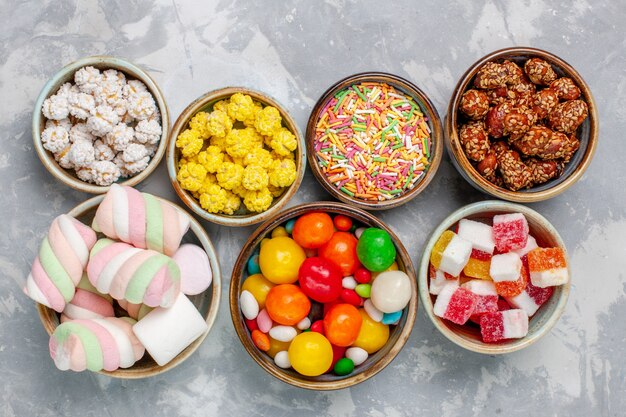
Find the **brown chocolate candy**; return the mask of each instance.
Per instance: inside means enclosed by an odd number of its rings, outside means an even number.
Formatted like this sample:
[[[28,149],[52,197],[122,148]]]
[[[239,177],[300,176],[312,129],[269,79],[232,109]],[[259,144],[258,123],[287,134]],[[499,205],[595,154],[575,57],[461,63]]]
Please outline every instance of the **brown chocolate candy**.
[[[548,116],[548,125],[554,130],[568,134],[575,132],[576,130],[588,116],[588,108],[586,102],[578,99],[576,100],[571,100],[558,104]]]

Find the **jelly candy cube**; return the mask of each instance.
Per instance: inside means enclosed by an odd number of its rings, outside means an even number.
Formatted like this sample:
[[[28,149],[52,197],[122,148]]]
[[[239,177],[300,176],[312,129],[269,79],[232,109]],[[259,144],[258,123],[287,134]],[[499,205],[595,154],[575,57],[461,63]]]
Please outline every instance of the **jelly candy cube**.
[[[440,270],[436,270],[432,264],[430,267],[430,281],[429,290],[430,294],[437,295],[440,293],[444,286],[449,285],[453,285],[460,286],[459,277],[452,277],[451,275],[447,274]]]
[[[433,310],[435,315],[451,321],[457,324],[462,325],[466,323],[474,310],[477,303],[477,297],[470,291],[464,288],[451,285],[447,285],[442,290],[435,302]]]
[[[506,302],[515,308],[524,310],[529,317],[535,314],[539,307],[545,303],[552,295],[554,291],[553,287],[542,288],[534,286],[532,282],[528,282],[526,288],[521,293],[516,296],[507,298]]]
[[[483,341],[488,343],[495,342],[506,339],[521,338],[527,335],[528,331],[528,317],[524,311],[520,309],[511,309],[511,310],[492,312],[481,315],[480,323],[481,333]]]
[[[493,235],[497,250],[501,253],[524,248],[526,246],[528,237],[529,229],[527,221],[523,214],[519,213],[510,213],[512,214],[495,215],[493,219]]]
[[[464,274],[470,277],[477,278],[484,280],[492,280],[492,279],[489,273],[491,264],[491,260],[481,260],[470,257],[466,265],[463,270]]]
[[[497,303],[498,305],[498,311],[504,311],[509,310],[512,308],[510,304],[503,298],[499,298]]]
[[[439,269],[442,258],[443,253],[446,247],[455,235],[453,231],[445,230],[435,244],[431,252],[430,260],[435,269]]]
[[[529,280],[528,273],[526,267],[522,265],[518,279],[514,281],[507,281],[495,282],[495,287],[498,294],[503,297],[513,297],[522,293],[526,287]]]
[[[473,259],[485,261],[490,261],[492,256],[493,255],[483,251],[481,251],[473,248],[470,257],[472,259]]]
[[[454,276],[458,276],[468,261],[471,254],[472,247],[471,243],[461,238],[452,231],[445,231],[437,242],[431,253],[431,262],[435,268]]]
[[[536,240],[533,236],[529,235],[528,238],[526,245],[521,249],[511,251],[517,253],[520,257],[520,258],[526,255],[532,250],[538,247]]]
[[[486,224],[466,219],[461,219],[458,224],[458,228],[457,232],[458,236],[468,241],[472,244],[472,248],[491,254],[493,253],[495,245],[492,227]]]
[[[522,262],[519,256],[515,253],[509,253],[494,255],[491,260],[489,274],[494,282],[515,281],[519,278],[522,265]]]
[[[551,286],[561,285],[567,283],[569,279],[569,273],[565,253],[562,248],[536,248],[528,253],[528,260],[530,276],[533,285],[537,287],[544,288]]]
[[[477,302],[472,314],[475,315],[479,315],[484,313],[498,311],[498,307],[497,303],[499,298],[494,283],[490,281],[478,280],[472,280],[462,285],[462,287],[472,292],[477,298]]]

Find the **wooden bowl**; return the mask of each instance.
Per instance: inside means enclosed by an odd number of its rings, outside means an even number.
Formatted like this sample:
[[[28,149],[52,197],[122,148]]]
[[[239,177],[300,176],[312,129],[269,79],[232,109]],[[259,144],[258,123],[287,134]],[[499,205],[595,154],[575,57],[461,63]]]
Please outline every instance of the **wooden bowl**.
[[[217,254],[205,229],[190,215],[190,229],[182,239],[182,243],[192,243],[201,246],[207,254],[210,262],[213,277],[211,286],[201,294],[188,297],[197,308],[206,321],[208,328],[206,332],[199,337],[166,365],[160,366],[153,360],[147,352],[142,359],[129,368],[116,370],[111,372],[103,371],[98,372],[104,375],[124,379],[137,379],[149,377],[161,374],[179,365],[195,352],[205,339],[212,327],[217,316],[221,294],[221,273]],[[88,225],[91,224],[97,208],[104,198],[104,195],[94,197],[80,204],[71,210],[68,214]],[[58,313],[51,309],[37,303],[38,312],[43,325],[47,333],[51,335],[60,322]],[[183,212],[185,211],[175,204],[170,203]]]
[[[426,188],[433,178],[440,164],[443,151],[442,126],[437,110],[425,93],[408,80],[392,74],[376,72],[367,72],[349,76],[333,84],[319,99],[313,109],[309,118],[306,131],[307,156],[310,168],[318,181],[331,196],[343,202],[365,210],[384,210],[394,208],[406,203],[415,197]],[[354,84],[363,82],[370,82],[385,83],[394,87],[403,93],[413,98],[428,119],[428,125],[431,131],[430,165],[427,170],[409,191],[388,200],[372,202],[350,196],[337,189],[327,178],[320,168],[314,147],[315,141],[315,128],[327,102],[338,92]]]
[[[508,353],[522,349],[531,345],[549,332],[559,319],[565,308],[570,290],[570,282],[554,288],[554,292],[550,299],[540,307],[538,311],[530,318],[528,335],[520,339],[512,339],[497,343],[486,343],[482,342],[479,328],[467,324],[462,326],[436,316],[433,311],[434,300],[437,298],[429,293],[429,274],[430,254],[435,244],[443,232],[454,227],[459,220],[466,218],[478,221],[490,221],[494,215],[516,212],[523,213],[529,223],[530,234],[535,237],[539,246],[544,247],[561,247],[566,252],[565,246],[557,231],[545,218],[535,211],[525,206],[501,201],[490,200],[475,203],[462,207],[447,217],[436,229],[431,236],[424,250],[420,267],[418,280],[421,301],[428,316],[438,330],[447,338],[461,347],[475,352],[492,355]],[[571,279],[571,272],[568,260],[568,268]]]
[[[417,307],[417,285],[415,279],[415,272],[409,254],[393,231],[381,221],[365,211],[336,202],[316,202],[296,206],[277,214],[256,229],[244,245],[233,269],[230,287],[230,309],[232,321],[238,336],[246,350],[256,363],[271,375],[282,381],[297,387],[320,391],[347,388],[369,379],[387,366],[400,351],[408,339],[414,323]],[[247,276],[247,261],[260,244],[261,240],[275,228],[293,218],[315,211],[346,215],[364,225],[383,229],[389,233],[397,249],[396,261],[400,270],[404,271],[411,279],[411,298],[398,324],[391,328],[389,339],[382,349],[371,355],[348,376],[339,376],[328,374],[315,377],[304,376],[291,369],[282,369],[275,365],[273,359],[258,349],[253,343],[249,332],[245,324],[243,315],[239,307],[239,298],[243,282]]]
[[[303,137],[295,121],[283,106],[274,99],[263,93],[243,87],[228,87],[209,92],[195,100],[180,114],[173,127],[171,134],[173,139],[169,145],[166,158],[169,177],[173,187],[180,198],[193,212],[202,218],[211,222],[228,226],[247,226],[261,222],[269,218],[279,211],[296,193],[302,181],[306,167],[306,151]],[[283,120],[283,125],[295,135],[298,141],[298,146],[295,152],[295,159],[297,174],[295,181],[284,191],[282,195],[274,199],[271,205],[266,211],[259,213],[248,212],[243,205],[238,212],[232,215],[210,213],[204,210],[190,192],[182,188],[177,180],[178,164],[180,152],[175,144],[177,136],[188,127],[189,120],[197,113],[201,111],[212,111],[214,103],[229,97],[236,93],[241,93],[251,96],[253,100],[261,103],[265,106],[272,106],[278,109]]]
[[[454,165],[461,175],[475,188],[494,197],[515,202],[527,203],[545,200],[553,197],[563,192],[571,186],[579,179],[590,164],[597,145],[598,137],[598,116],[595,101],[587,84],[572,66],[554,54],[538,49],[526,47],[513,47],[499,50],[491,53],[480,59],[471,66],[460,79],[454,91],[448,107],[448,111],[445,121],[445,127],[447,136],[445,142],[448,154]],[[581,97],[588,104],[589,116],[578,129],[577,134],[580,140],[580,147],[571,160],[565,167],[563,174],[559,177],[528,189],[513,191],[496,186],[481,176],[468,159],[459,140],[458,126],[459,120],[459,107],[463,93],[472,86],[472,82],[480,67],[487,62],[492,61],[500,62],[508,59],[522,65],[529,58],[540,58],[549,62],[558,75],[572,78],[581,91]]]
[[[156,168],[165,154],[169,137],[170,121],[168,108],[163,94],[153,79],[144,70],[132,63],[121,58],[109,56],[90,56],[76,61],[65,66],[48,81],[43,88],[35,104],[32,120],[32,133],[35,149],[39,158],[45,167],[55,178],[74,189],[80,191],[93,194],[99,194],[106,193],[111,186],[101,186],[85,182],[79,179],[73,170],[67,170],[61,167],[54,158],[53,154],[44,148],[41,139],[41,134],[44,130],[46,119],[43,115],[41,110],[44,100],[56,93],[60,86],[67,82],[73,82],[75,72],[79,69],[86,66],[92,66],[101,70],[114,69],[123,72],[127,78],[139,80],[145,84],[155,100],[161,114],[162,135],[157,149],[145,170],[131,177],[117,182],[121,185],[135,186],[149,176]]]

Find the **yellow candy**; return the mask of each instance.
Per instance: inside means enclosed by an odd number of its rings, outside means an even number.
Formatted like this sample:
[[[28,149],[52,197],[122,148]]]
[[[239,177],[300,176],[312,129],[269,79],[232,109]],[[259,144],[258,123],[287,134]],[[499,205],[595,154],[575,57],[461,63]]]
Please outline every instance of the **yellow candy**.
[[[489,274],[491,262],[472,258],[471,257],[463,270],[464,274],[470,277],[486,280],[493,280]]]
[[[259,304],[260,309],[264,308],[267,295],[269,292],[275,285],[264,277],[262,274],[255,274],[250,276],[243,282],[242,287],[242,291],[247,290],[253,295],[255,299]]]
[[[287,342],[284,342],[278,341],[270,337],[269,336],[270,342],[270,347],[268,351],[266,352],[270,357],[274,358],[277,353],[281,351],[287,351],[291,345],[291,341]]]
[[[313,332],[305,332],[296,336],[292,341],[288,351],[289,360],[293,368],[302,375],[311,376],[317,376],[326,372],[332,364],[333,354],[331,343],[325,337],[319,333]]]
[[[286,229],[282,226],[278,226],[272,231],[271,236],[273,238],[280,237],[284,237],[284,236],[288,237],[289,235]]]
[[[362,318],[362,322],[360,330],[356,340],[351,346],[359,347],[365,350],[370,354],[371,354],[381,349],[387,341],[389,337],[389,326],[375,321],[371,319],[364,309],[359,309],[359,312]]]
[[[380,273],[388,271],[395,271],[399,269],[398,265],[396,261],[395,261],[390,265],[391,266],[384,271],[380,272],[372,272],[371,275],[371,283],[377,278]]]
[[[292,239],[288,237],[277,237],[267,241],[261,246],[259,258],[259,264],[263,275],[270,281],[276,284],[288,284],[296,282],[298,278],[298,270],[306,258],[304,250]]]
[[[447,229],[439,238],[435,244],[433,248],[431,253],[430,260],[433,265],[435,269],[439,269],[443,253],[445,249],[449,243],[455,235],[455,233]]]

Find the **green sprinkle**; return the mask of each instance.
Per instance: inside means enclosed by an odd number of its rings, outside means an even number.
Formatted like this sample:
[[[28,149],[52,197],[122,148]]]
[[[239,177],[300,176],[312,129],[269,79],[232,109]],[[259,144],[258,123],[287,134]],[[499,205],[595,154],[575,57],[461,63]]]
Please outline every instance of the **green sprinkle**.
[[[427,138],[423,138],[422,142],[423,144],[423,148],[427,158],[430,158],[430,153],[429,146]]]
[[[411,172],[406,181],[403,187],[403,189],[406,189],[413,178],[413,173]]]
[[[402,143],[401,143],[394,145],[392,148],[393,150],[398,149],[404,146],[404,144]]]
[[[366,132],[366,128],[356,127],[351,128],[355,131],[364,132]]]
[[[387,158],[383,157],[375,157],[372,159],[376,162],[386,162],[387,160]]]
[[[352,88],[362,100],[366,102],[368,101],[366,97],[362,94],[356,86],[357,85],[353,85]]]
[[[347,158],[341,155],[331,155],[332,160],[333,159],[340,160],[346,160]]]
[[[392,129],[397,125],[398,121],[399,120],[395,120],[384,129],[383,130],[384,132],[388,131]]]
[[[328,165],[328,162],[322,160],[321,162],[320,160],[320,164],[325,167],[329,166]]]
[[[350,191],[344,187],[341,187],[340,190],[341,191],[346,194],[352,197],[354,197],[354,193]]]
[[[339,94],[339,97],[336,96],[338,101],[337,102],[335,106],[333,111],[336,112],[337,112],[343,100],[348,93],[350,91],[346,90]]]
[[[327,148],[322,148],[320,151],[323,153],[325,153],[333,150],[333,148],[329,147]]]
[[[392,190],[380,190],[381,192],[386,194],[393,195],[401,193],[404,190],[399,189],[396,189]]]

